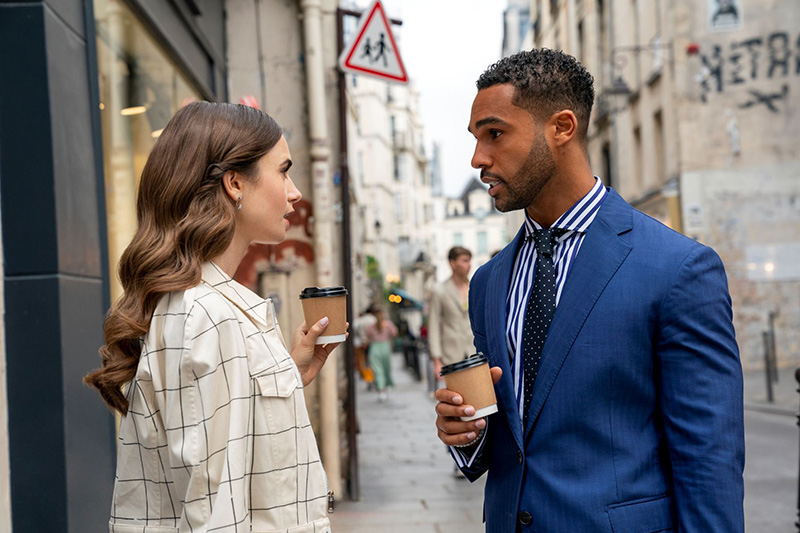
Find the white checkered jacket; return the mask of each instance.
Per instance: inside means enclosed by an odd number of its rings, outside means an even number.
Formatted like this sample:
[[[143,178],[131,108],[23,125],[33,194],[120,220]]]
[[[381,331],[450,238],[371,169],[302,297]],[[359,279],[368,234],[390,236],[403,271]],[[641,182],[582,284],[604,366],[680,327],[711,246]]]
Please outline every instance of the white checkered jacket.
[[[302,380],[281,336],[272,300],[264,300],[230,278],[211,262],[203,266],[203,282],[197,287],[165,295],[158,304],[145,339],[136,375],[128,387],[129,413],[120,423],[116,480],[110,522],[110,533],[236,532],[273,533],[331,533],[327,512],[327,483],[304,400]]]

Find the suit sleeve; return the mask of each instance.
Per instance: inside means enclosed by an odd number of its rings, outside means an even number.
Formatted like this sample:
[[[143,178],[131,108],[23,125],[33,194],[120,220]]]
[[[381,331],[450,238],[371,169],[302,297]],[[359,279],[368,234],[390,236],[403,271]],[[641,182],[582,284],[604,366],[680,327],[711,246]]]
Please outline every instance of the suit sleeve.
[[[743,504],[744,434],[743,417],[743,387],[742,370],[732,322],[732,310],[724,268],[717,254],[707,246],[694,248],[683,262],[661,305],[657,354],[660,399],[673,475],[674,491],[680,531],[686,533],[718,531],[737,533],[744,531]]]
[[[441,296],[439,287],[435,287],[431,294],[430,308],[429,313],[429,319],[428,340],[430,356],[435,359],[441,359],[442,355],[441,335],[442,319],[441,315],[442,311]]]

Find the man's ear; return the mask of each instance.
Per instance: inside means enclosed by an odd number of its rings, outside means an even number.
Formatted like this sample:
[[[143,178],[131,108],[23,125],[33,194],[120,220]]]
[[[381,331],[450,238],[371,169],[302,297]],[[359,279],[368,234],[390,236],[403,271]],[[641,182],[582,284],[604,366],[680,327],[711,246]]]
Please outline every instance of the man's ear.
[[[238,202],[242,196],[242,185],[243,179],[238,173],[229,170],[225,172],[222,180],[226,193],[234,202]]]
[[[559,147],[564,146],[577,136],[578,121],[576,116],[572,110],[562,110],[552,115],[549,121],[553,134],[552,141],[554,146]]]

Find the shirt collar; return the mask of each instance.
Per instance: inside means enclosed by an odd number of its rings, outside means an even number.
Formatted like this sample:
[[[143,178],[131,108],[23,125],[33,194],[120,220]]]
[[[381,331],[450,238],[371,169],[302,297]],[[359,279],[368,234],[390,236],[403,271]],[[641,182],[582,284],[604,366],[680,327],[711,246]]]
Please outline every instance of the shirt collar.
[[[249,316],[268,330],[274,328],[277,322],[271,300],[263,298],[229,277],[221,268],[209,261],[202,265],[202,280],[238,307]]]
[[[558,228],[566,230],[565,234],[559,238],[559,242],[573,233],[571,232],[583,233],[587,230],[596,213],[597,209],[604,198],[606,191],[600,179],[595,176],[595,183],[591,190],[564,213],[554,222],[551,228]],[[535,230],[544,228],[530,216],[526,210],[524,210],[525,216],[524,224],[527,237],[531,237]]]

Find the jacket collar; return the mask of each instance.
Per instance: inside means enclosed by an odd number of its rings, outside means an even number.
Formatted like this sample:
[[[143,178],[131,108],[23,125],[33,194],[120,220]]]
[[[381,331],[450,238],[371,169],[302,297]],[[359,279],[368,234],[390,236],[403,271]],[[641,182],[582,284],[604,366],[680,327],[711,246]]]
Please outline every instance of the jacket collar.
[[[229,277],[221,268],[209,261],[202,265],[202,281],[208,285],[234,304],[262,328],[266,331],[273,329],[277,322],[270,299],[264,299]]]
[[[458,288],[455,283],[455,279],[451,276],[444,284],[445,290],[451,299],[455,304],[466,316],[468,310],[465,310],[463,305],[460,300],[460,296]]]

